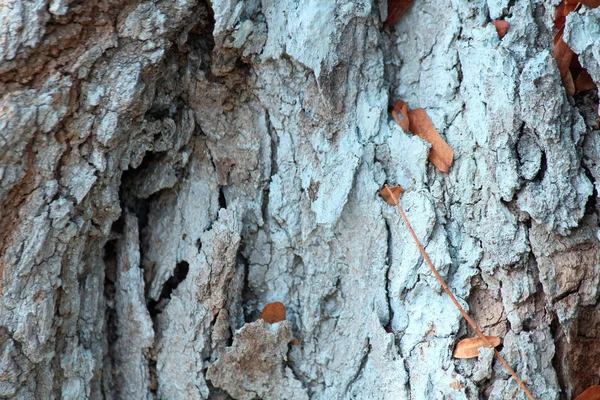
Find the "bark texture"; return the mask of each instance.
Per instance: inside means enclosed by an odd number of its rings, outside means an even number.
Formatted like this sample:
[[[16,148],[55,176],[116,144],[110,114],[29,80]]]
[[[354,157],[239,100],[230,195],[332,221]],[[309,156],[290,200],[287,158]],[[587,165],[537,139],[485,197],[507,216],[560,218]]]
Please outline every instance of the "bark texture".
[[[176,1],[8,0],[0,3],[0,399],[255,399],[509,399],[525,397],[490,351],[482,351],[478,360],[454,360],[451,355],[455,343],[470,332],[421,257],[398,213],[379,198],[378,191],[385,182],[404,186],[403,205],[432,260],[460,300],[486,333],[503,337],[502,353],[538,399],[568,399],[600,381],[600,209],[596,200],[600,183],[600,143],[596,92],[566,97],[552,52],[554,2],[522,0],[417,0],[397,24],[385,27],[386,1],[250,0]],[[447,175],[427,163],[428,144],[397,126],[387,111],[395,99],[405,99],[411,108],[423,107],[454,151],[456,161]],[[566,19],[565,38],[596,82],[600,83],[600,11],[583,8]],[[257,319],[265,303],[283,301],[288,311],[287,321],[271,325]],[[511,23],[507,35],[501,40],[490,22],[501,18]]]

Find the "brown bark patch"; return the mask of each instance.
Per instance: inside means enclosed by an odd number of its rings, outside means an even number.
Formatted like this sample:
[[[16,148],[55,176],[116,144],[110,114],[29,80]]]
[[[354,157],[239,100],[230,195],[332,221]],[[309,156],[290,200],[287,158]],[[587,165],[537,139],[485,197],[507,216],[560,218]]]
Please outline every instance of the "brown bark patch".
[[[6,196],[0,205],[0,296],[3,292],[3,277],[6,267],[6,261],[4,257],[7,249],[13,242],[15,238],[14,235],[16,227],[21,223],[20,219],[19,210],[29,197],[35,188],[35,177],[36,173],[34,167],[35,157],[32,150],[34,139],[26,147],[25,155],[27,166],[26,172],[21,180],[9,190]]]

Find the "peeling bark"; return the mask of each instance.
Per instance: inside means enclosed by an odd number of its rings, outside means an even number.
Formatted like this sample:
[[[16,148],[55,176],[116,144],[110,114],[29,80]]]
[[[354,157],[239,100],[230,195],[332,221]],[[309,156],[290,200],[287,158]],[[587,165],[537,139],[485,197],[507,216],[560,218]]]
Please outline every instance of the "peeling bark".
[[[600,380],[599,212],[600,151],[597,92],[566,96],[552,51],[554,3],[523,0],[417,2],[393,25],[385,26],[386,2],[238,1],[84,2],[11,0],[0,7],[0,398],[100,398],[181,399],[276,398],[513,399],[523,393],[490,352],[482,351],[478,360],[453,360],[451,351],[458,340],[472,334],[429,270],[397,213],[376,194],[384,183],[403,185],[402,204],[428,254],[461,302],[487,334],[503,337],[502,353],[538,399],[570,399]],[[426,110],[436,128],[454,150],[454,163],[448,175],[427,163],[429,144],[399,128],[387,111],[398,98]],[[600,11],[583,8],[567,16],[564,37],[596,83],[600,83]],[[286,304],[287,321],[272,325],[257,320],[264,305],[275,300]],[[501,40],[491,22],[505,19],[511,27]]]

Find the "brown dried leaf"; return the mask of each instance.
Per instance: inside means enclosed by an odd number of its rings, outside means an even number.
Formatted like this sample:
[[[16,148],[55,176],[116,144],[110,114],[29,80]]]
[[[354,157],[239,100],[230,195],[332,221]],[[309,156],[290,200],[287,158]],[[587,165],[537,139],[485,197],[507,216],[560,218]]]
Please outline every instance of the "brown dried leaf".
[[[572,96],[578,92],[596,88],[595,84],[586,70],[582,68],[578,61],[577,56],[564,41],[563,37],[565,18],[569,13],[575,11],[583,4],[590,8],[595,8],[600,6],[600,0],[564,0],[555,8],[554,23],[555,27],[559,29],[555,36],[553,41],[555,46],[553,55],[557,62],[561,76],[562,81],[567,95]],[[574,80],[573,76],[577,77]]]
[[[569,69],[570,69],[572,74],[575,76],[583,70],[583,68],[580,63],[578,57],[576,53],[575,56],[573,56]]]
[[[600,400],[600,385],[594,385],[596,386],[592,386],[584,391],[579,396],[574,399],[577,400]]]
[[[392,112],[393,117],[397,123],[403,130],[403,131],[408,133],[409,129],[408,106],[406,102],[400,100],[395,103],[394,108]],[[403,115],[403,120],[399,120],[397,113],[399,112]]]
[[[589,8],[596,8],[600,6],[600,0],[576,0],[583,5],[584,5]]]
[[[595,89],[597,87],[593,80],[592,79],[588,71],[584,69],[581,72],[577,77],[575,81],[575,86],[576,92],[578,92]]]
[[[565,17],[571,12],[575,11],[580,2],[579,0],[578,0],[574,2],[567,0],[565,6],[563,10],[563,16],[565,16]]]
[[[465,387],[462,383],[456,380],[452,380],[452,381],[449,386],[453,389],[457,391],[460,391],[464,389]]]
[[[479,337],[474,338],[469,338],[461,340],[456,346],[453,355],[456,358],[476,358],[479,354],[478,349],[481,347],[488,347],[484,340]],[[487,340],[493,347],[497,347],[501,342],[500,338],[495,336],[484,336]]]
[[[559,4],[555,10],[554,19],[554,24],[555,28],[561,30],[564,26],[566,21],[564,12],[566,7],[566,3],[564,1]]]
[[[282,321],[286,319],[286,309],[284,305],[280,302],[275,302],[271,303],[268,303],[264,308],[261,314],[260,318],[271,324],[276,323]]]
[[[553,39],[553,43],[556,48],[556,46],[559,40],[562,40],[562,36],[564,31],[564,23],[563,25],[558,31],[555,35]]]
[[[503,20],[493,21],[492,23],[495,27],[497,31],[498,35],[501,39],[505,36],[510,26],[510,24],[506,21]]]
[[[566,76],[562,78],[563,85],[565,88],[566,94],[569,96],[573,96],[575,93],[575,83],[574,83],[572,75],[570,71],[568,71]]]
[[[411,0],[388,0],[388,17],[384,24],[392,24],[398,21],[401,16],[406,12],[408,8],[412,5],[413,1]]]
[[[557,29],[560,29],[564,27],[566,19],[565,17],[570,13],[578,10],[581,6],[581,4],[585,4],[585,2],[578,0],[563,0],[557,7],[555,10],[554,20],[554,24]],[[588,0],[589,8],[595,8],[600,4],[600,0]]]
[[[386,203],[393,206],[397,204],[396,203],[392,198],[389,193],[387,189],[385,187],[379,192],[380,196],[384,199]],[[399,199],[400,195],[404,192],[404,189],[400,186],[396,186],[388,188],[392,191],[392,192],[395,198]]]
[[[453,161],[453,150],[438,133],[424,109],[419,108],[414,110],[408,111],[409,130],[414,134],[429,142],[432,146],[429,155],[429,160],[440,170],[448,173]]]
[[[560,35],[559,38],[555,37],[555,47],[553,56],[556,59],[562,80],[568,96],[572,96],[575,92],[575,85],[569,68],[573,58],[576,55],[564,41],[562,37],[562,32],[559,31]]]
[[[561,77],[564,77],[567,73],[573,57],[575,54],[566,43],[563,39],[561,34],[556,43],[553,55],[556,60],[558,64],[559,70],[561,74]]]

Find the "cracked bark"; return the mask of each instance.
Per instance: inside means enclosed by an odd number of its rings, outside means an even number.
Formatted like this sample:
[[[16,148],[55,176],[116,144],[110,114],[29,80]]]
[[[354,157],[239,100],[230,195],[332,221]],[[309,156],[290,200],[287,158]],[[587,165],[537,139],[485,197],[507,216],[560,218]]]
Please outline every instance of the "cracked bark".
[[[441,275],[486,333],[504,338],[502,353],[539,399],[571,398],[599,380],[600,346],[598,194],[600,148],[597,93],[566,97],[552,53],[552,2],[489,0],[477,3],[417,1],[396,25],[384,27],[386,4],[382,2],[238,1],[84,2],[12,0],[0,10],[0,398],[122,398],[167,399],[289,398],[508,399],[521,395],[518,386],[486,351],[478,361],[451,359],[454,343],[470,332],[429,271],[396,212],[376,195],[385,182],[404,186],[403,207]],[[444,175],[427,163],[428,144],[401,130],[388,115],[389,106],[400,97],[412,108],[423,107],[456,154],[452,172]],[[596,82],[600,82],[600,59],[597,53],[600,11],[583,9],[567,18],[564,37]],[[257,320],[264,304],[280,300],[288,308],[288,321],[269,326]],[[490,22],[501,18],[511,25],[501,41]]]

